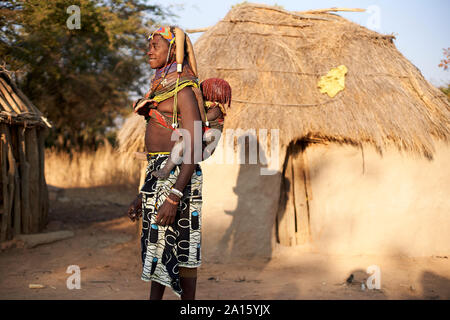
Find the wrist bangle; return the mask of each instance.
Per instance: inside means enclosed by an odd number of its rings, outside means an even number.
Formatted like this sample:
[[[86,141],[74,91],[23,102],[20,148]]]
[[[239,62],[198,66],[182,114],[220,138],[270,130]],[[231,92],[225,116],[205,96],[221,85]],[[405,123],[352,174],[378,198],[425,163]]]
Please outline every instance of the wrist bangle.
[[[183,196],[183,192],[182,192],[177,189],[172,187],[170,191],[172,193],[176,195],[180,198],[184,197]]]
[[[166,201],[167,201],[172,204],[177,205],[180,203],[175,201],[174,201],[168,197],[166,197]]]

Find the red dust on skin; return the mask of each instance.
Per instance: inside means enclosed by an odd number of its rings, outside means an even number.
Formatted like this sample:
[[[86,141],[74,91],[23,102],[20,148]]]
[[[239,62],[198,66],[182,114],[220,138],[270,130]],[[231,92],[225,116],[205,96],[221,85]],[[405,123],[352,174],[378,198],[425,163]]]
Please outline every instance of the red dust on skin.
[[[147,53],[149,57],[149,64],[152,69],[158,69],[164,67],[167,57],[169,46],[168,42],[159,35],[155,34],[149,43],[149,49]]]

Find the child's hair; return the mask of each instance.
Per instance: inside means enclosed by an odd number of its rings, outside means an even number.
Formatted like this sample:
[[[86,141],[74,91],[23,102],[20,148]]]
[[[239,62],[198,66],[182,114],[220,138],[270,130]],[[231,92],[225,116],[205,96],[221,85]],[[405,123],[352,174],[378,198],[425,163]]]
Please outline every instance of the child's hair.
[[[228,103],[228,108],[230,107],[231,101],[231,88],[228,82],[222,79],[218,78],[209,78],[200,83],[200,87],[203,97],[205,101],[218,102],[224,105]]]

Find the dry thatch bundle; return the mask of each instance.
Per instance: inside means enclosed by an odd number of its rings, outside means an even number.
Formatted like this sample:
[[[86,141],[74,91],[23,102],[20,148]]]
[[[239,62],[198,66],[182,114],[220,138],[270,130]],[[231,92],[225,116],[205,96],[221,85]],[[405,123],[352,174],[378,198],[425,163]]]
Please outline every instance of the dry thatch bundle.
[[[298,139],[316,139],[355,144],[367,143],[373,145],[380,153],[391,143],[401,150],[417,152],[431,159],[434,149],[432,138],[438,138],[448,141],[450,134],[450,105],[444,94],[425,80],[420,71],[395,48],[392,35],[381,35],[332,13],[294,13],[267,6],[244,4],[235,7],[220,21],[204,33],[194,45],[201,79],[217,77],[227,80],[233,88],[232,108],[225,123],[225,128],[257,129],[262,128],[279,128],[281,148]],[[331,69],[344,64],[348,70],[345,80],[345,89],[332,98],[320,92],[317,83]]]
[[[145,122],[144,117],[138,115],[133,113],[127,118],[122,127],[119,131],[117,137],[119,145],[118,150],[119,152],[127,154],[131,158],[135,152],[141,152],[145,151]]]

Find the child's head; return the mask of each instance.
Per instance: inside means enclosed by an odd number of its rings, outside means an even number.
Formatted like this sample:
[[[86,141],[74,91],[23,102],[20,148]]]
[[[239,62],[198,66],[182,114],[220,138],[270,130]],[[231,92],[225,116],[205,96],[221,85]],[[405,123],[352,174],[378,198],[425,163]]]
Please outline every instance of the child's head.
[[[230,107],[232,94],[230,86],[228,82],[222,79],[218,78],[210,78],[205,80],[200,84],[200,88],[202,92],[203,98],[206,101],[217,102],[223,105],[228,104],[228,108]]]

